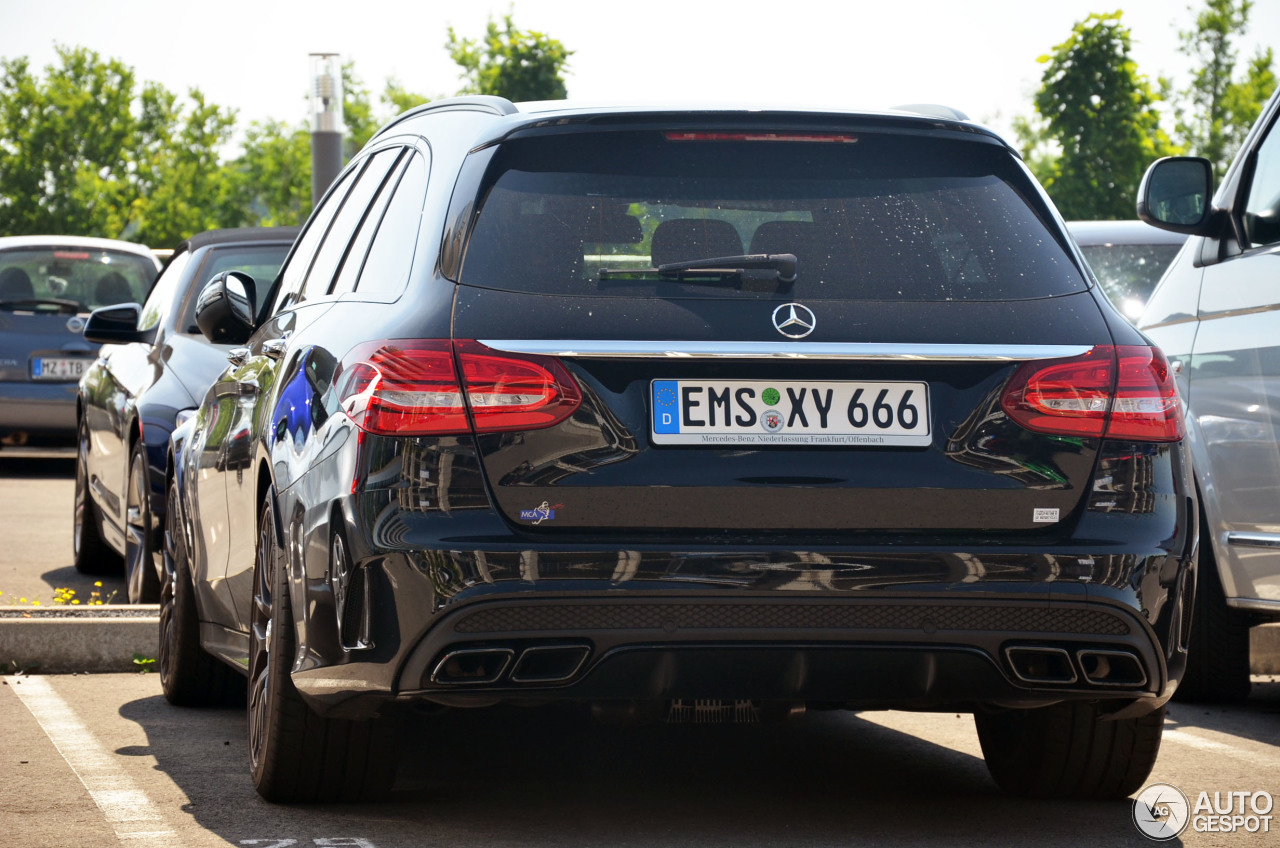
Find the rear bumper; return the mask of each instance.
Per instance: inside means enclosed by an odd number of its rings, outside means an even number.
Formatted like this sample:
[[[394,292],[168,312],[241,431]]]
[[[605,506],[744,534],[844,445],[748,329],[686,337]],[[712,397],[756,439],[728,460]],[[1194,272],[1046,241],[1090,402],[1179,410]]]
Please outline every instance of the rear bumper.
[[[75,408],[78,383],[52,383],[0,382],[0,436],[21,432],[42,436],[73,438],[76,431]]]
[[[739,575],[775,580],[773,589],[713,587],[719,557],[664,555],[687,566],[665,579],[592,579],[587,555],[560,557],[578,562],[578,576],[537,574],[536,557],[524,552],[524,578],[502,579],[503,553],[488,554],[490,582],[472,583],[441,605],[443,584],[459,582],[474,554],[442,553],[420,557],[387,556],[361,564],[360,597],[344,602],[346,632],[325,633],[324,622],[337,611],[314,606],[307,627],[308,663],[293,673],[299,689],[317,709],[337,714],[369,715],[395,700],[425,700],[455,706],[479,706],[513,700],[645,701],[707,699],[822,703],[860,708],[972,710],[980,704],[1029,707],[1065,700],[1106,700],[1139,713],[1154,709],[1171,697],[1185,662],[1182,609],[1189,559],[1122,557],[1138,573],[1169,575],[1168,587],[1152,581],[1136,592],[1073,579],[1069,556],[998,554],[790,554],[810,561],[807,572],[786,571],[792,581],[777,579],[778,553],[736,553]],[[1001,574],[1004,580],[965,579],[939,566],[949,562]],[[359,631],[369,639],[367,648],[343,649]],[[615,552],[606,567],[613,572],[628,552]],[[861,582],[849,575],[853,565],[864,565]],[[1099,673],[1099,656],[1115,673]]]

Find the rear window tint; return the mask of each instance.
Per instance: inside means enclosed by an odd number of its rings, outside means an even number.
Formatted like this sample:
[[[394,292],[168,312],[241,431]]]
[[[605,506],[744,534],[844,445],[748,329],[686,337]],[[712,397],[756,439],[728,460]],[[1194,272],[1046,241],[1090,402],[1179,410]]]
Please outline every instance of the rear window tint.
[[[551,294],[683,297],[788,297],[915,301],[1030,299],[1082,291],[1087,284],[1044,220],[1047,213],[1025,175],[1006,150],[979,142],[869,134],[844,142],[673,140],[659,132],[568,135],[509,141],[493,157],[460,272],[460,283],[503,290]],[[788,288],[769,281],[666,281],[642,270],[669,262],[756,253],[792,253],[798,258],[797,279]]]
[[[104,306],[125,303],[144,303],[157,277],[157,269],[149,258],[134,254],[93,247],[24,247],[0,252],[0,302],[40,309],[42,300],[52,307],[59,301],[75,303],[79,311],[86,312]]]

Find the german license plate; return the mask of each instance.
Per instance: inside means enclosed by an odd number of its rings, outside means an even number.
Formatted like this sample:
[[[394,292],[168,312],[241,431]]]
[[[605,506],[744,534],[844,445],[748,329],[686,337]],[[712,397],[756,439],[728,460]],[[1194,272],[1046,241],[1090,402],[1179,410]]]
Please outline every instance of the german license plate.
[[[31,375],[33,380],[53,380],[72,381],[80,378],[93,360],[82,358],[56,357],[37,357],[32,360],[31,369]]]
[[[922,382],[653,380],[651,384],[653,444],[788,444],[870,446],[924,446],[931,443],[928,385]]]

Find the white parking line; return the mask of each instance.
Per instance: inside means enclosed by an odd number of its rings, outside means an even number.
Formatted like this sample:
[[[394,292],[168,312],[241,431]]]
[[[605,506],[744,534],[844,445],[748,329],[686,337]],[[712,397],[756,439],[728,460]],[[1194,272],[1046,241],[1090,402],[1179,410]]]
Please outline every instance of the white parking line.
[[[1275,757],[1255,752],[1193,734],[1187,731],[1170,729],[1166,726],[1162,739],[1198,749],[1225,755],[1257,765],[1269,770],[1275,767]]]
[[[176,835],[147,795],[136,787],[112,755],[104,749],[67,704],[53,689],[46,677],[24,677],[21,684],[11,687],[31,713],[89,793],[122,843],[134,846],[153,844],[171,846]]]

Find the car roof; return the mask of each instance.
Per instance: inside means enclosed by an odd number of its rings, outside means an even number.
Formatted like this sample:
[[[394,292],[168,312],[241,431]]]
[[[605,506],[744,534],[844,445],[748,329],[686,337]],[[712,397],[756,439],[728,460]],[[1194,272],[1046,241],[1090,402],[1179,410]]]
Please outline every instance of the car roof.
[[[1112,244],[1164,244],[1179,245],[1185,242],[1188,237],[1184,234],[1174,233],[1149,225],[1139,220],[1123,220],[1119,221],[1067,221],[1068,230],[1080,246],[1098,246]]]
[[[24,235],[18,236],[0,237],[0,250],[30,247],[76,247],[112,250],[144,256],[158,265],[158,261],[147,246],[128,241],[91,237],[64,235]]]
[[[960,110],[936,104],[913,104],[890,108],[861,109],[835,106],[802,106],[794,104],[696,102],[688,103],[606,103],[577,100],[534,101],[517,103],[496,96],[477,95],[448,98],[430,102],[404,112],[379,129],[373,140],[392,135],[392,130],[420,116],[447,111],[462,111],[487,114],[496,120],[481,134],[491,141],[497,141],[522,128],[579,123],[599,123],[603,126],[625,122],[629,118],[645,123],[660,119],[685,120],[703,118],[737,121],[754,118],[771,118],[789,122],[812,120],[820,122],[845,122],[857,120],[916,128],[947,128],[989,137],[1009,147],[997,133],[972,121]]]
[[[210,245],[239,244],[257,242],[293,242],[302,228],[298,227],[250,227],[210,230],[193,235],[178,246],[177,251],[185,248],[193,251]]]

